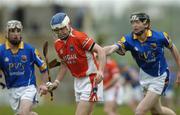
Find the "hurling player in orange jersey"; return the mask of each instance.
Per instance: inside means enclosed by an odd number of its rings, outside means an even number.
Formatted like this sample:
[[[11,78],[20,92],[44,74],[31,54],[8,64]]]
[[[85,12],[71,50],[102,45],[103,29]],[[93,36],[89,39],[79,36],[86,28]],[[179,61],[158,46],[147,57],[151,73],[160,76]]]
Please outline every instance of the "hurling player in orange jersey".
[[[74,84],[75,96],[77,104],[76,115],[92,115],[93,108],[94,104],[94,102],[99,101],[103,101],[103,75],[104,67],[106,62],[106,58],[105,53],[101,47],[96,43],[95,43],[93,39],[88,37],[85,33],[78,31],[71,27],[69,17],[64,13],[56,13],[52,18],[50,23],[51,25],[52,31],[56,34],[57,38],[54,43],[55,49],[61,61],[60,71],[56,78],[56,80],[52,83],[48,83],[47,86],[50,91],[58,87],[65,75],[68,69],[69,69],[74,78]],[[96,52],[99,58],[99,68],[97,65],[93,52]]]
[[[105,67],[104,76],[103,85],[104,83],[104,102],[105,100],[104,105],[105,103],[104,107],[104,111],[108,114],[106,115],[118,115],[117,110],[117,106],[119,105],[117,105],[119,101],[118,98],[119,100],[118,96],[120,95],[120,89],[121,91],[120,87],[121,83],[120,82],[120,72],[117,64],[115,60],[114,60],[109,57],[107,57],[107,62]]]

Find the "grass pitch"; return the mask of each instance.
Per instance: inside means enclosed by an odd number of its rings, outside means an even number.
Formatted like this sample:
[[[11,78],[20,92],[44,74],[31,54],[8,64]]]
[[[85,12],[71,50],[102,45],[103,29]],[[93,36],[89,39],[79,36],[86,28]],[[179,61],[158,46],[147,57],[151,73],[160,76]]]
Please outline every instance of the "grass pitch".
[[[47,105],[43,104],[45,105],[40,105],[35,108],[34,111],[35,111],[40,115],[74,115],[76,106],[74,105],[61,105],[49,104]],[[121,115],[134,115],[130,108],[129,108],[126,106],[119,106],[118,109],[118,113]],[[13,115],[13,113],[9,106],[0,106],[0,115]],[[94,112],[94,114],[92,115],[105,115],[105,113],[103,111],[103,105],[96,105]],[[180,115],[180,107],[177,107],[176,110],[177,115]]]

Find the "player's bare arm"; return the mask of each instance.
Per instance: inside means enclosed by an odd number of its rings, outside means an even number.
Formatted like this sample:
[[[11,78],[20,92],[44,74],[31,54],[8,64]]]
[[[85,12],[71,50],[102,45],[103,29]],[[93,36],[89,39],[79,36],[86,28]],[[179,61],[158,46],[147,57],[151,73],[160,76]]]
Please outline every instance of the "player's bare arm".
[[[46,95],[48,90],[45,84],[46,84],[48,76],[48,72],[46,71],[42,73],[42,81],[41,79],[42,82],[40,86],[39,85],[39,89],[40,95]]]
[[[62,65],[60,67],[60,71],[57,76],[56,80],[61,81],[62,81],[68,69],[65,63],[62,62]]]
[[[115,52],[115,51],[119,51],[117,50],[119,49],[117,45],[111,45],[103,47],[103,51],[104,50],[106,55],[109,55]]]
[[[177,84],[180,85],[180,56],[179,52],[174,44],[173,45],[173,46],[170,50],[177,64],[179,69],[178,69],[176,81]]]
[[[46,83],[48,90],[51,91],[57,88],[60,83],[63,79],[68,69],[66,65],[64,65],[66,64],[62,62],[60,66],[60,70],[54,82],[53,83],[49,82]]]
[[[48,72],[46,71],[42,73],[42,84],[45,84],[48,80],[47,81],[48,76]]]
[[[102,81],[103,77],[104,68],[106,63],[106,56],[104,51],[103,48],[102,48],[97,44],[95,44],[93,48],[93,52],[94,51],[97,53],[99,62],[99,69],[97,73],[96,82],[98,84]]]
[[[119,54],[120,55],[125,55],[125,49],[122,48],[120,44],[115,44],[113,45],[106,46],[102,49],[105,51],[106,55],[109,55],[115,52]]]

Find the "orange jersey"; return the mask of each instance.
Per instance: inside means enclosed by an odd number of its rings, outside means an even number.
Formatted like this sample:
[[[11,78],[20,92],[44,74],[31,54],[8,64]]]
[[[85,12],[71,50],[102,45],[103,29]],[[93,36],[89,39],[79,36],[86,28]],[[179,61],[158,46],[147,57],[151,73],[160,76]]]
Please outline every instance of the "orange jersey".
[[[94,40],[88,37],[85,33],[77,31],[77,30],[72,29],[72,31],[66,41],[66,43],[63,41],[59,39],[54,42],[56,43],[54,43],[56,51],[59,57],[67,66],[71,72],[71,74],[75,77],[79,78],[84,77],[93,73],[96,73],[97,69],[97,64],[94,56],[92,52],[90,52],[95,44]]]
[[[113,75],[117,73],[119,73],[119,70],[118,66],[114,60],[110,59],[108,59],[106,64],[105,67],[104,76],[104,80],[103,81],[104,85],[106,85],[113,79]]]

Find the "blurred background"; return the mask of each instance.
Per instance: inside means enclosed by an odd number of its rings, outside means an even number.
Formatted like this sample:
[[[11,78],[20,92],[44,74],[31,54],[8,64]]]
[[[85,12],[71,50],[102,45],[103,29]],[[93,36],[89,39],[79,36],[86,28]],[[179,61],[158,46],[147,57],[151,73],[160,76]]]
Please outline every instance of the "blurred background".
[[[24,27],[23,32],[23,40],[31,44],[42,52],[42,47],[44,42],[47,41],[49,42],[49,59],[51,60],[55,58],[58,58],[54,49],[53,44],[53,34],[50,27],[50,22],[51,18],[55,13],[60,12],[64,12],[68,14],[71,20],[72,26],[77,29],[86,32],[90,38],[91,37],[98,43],[102,46],[109,45],[114,43],[118,41],[121,37],[123,35],[131,32],[131,27],[129,21],[129,17],[131,13],[136,12],[144,12],[150,15],[151,20],[152,28],[156,30],[168,32],[171,38],[179,50],[180,48],[180,38],[179,40],[180,32],[179,26],[180,14],[180,0],[0,0],[0,43],[3,43],[5,39],[4,37],[5,26],[7,21],[12,19],[16,19],[22,22]],[[40,98],[40,102],[35,110],[44,115],[48,115],[48,111],[52,113],[51,115],[73,115],[75,110],[75,106],[73,86],[73,77],[71,77],[71,74],[68,74],[63,81],[58,89],[54,93],[54,102],[49,101],[51,96],[45,96]],[[175,77],[172,81],[172,85],[170,97],[170,106],[180,114],[180,88],[178,88],[173,84]],[[8,115],[13,114],[8,104],[8,100],[6,90],[0,90],[0,115]],[[126,57],[118,56],[116,53],[111,56],[116,60],[118,64],[128,65],[130,67],[137,68],[137,66],[130,54],[131,53],[126,53]],[[168,62],[174,77],[176,73],[177,67],[170,53],[166,50],[165,54],[168,59]],[[131,115],[133,114],[126,103],[122,103],[119,107],[119,113],[126,115]],[[98,104],[95,110],[95,115],[103,115],[103,104]],[[51,70],[50,73],[53,80],[54,80],[56,76],[58,71],[58,67]],[[37,79],[40,79],[41,77],[37,69]],[[2,78],[0,81],[4,81]]]

